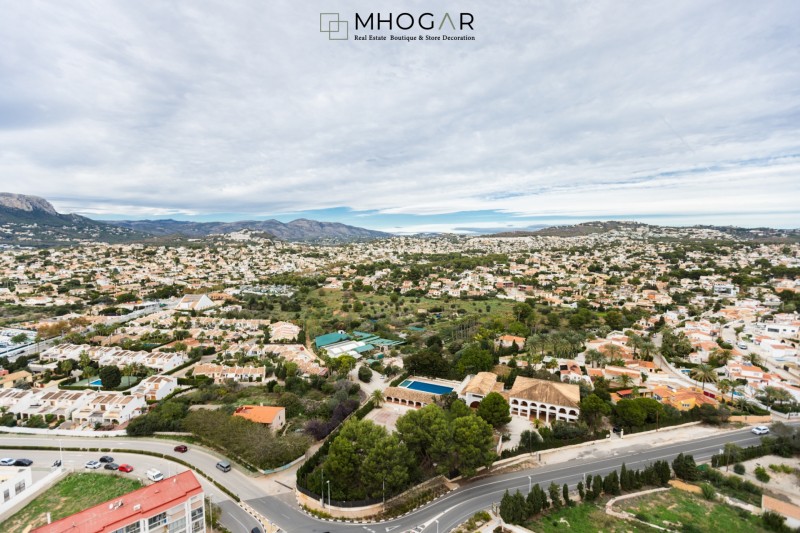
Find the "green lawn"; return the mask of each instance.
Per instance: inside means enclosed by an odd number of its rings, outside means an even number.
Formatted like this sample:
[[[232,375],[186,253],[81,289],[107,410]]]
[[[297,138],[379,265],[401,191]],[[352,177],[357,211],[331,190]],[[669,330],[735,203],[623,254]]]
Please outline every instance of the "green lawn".
[[[624,510],[645,519],[649,523],[676,531],[743,533],[757,533],[766,532],[758,516],[741,517],[737,509],[723,504],[708,502],[700,496],[674,489],[672,490],[623,501],[614,508]],[[653,533],[659,530],[636,521],[628,521],[608,516],[601,507],[593,503],[587,503],[564,509],[535,519],[524,525],[537,533],[561,532],[567,530],[575,532],[634,533]],[[560,522],[562,518],[568,523]]]
[[[767,530],[762,527],[759,517],[755,516],[743,518],[735,508],[726,505],[710,502],[704,499],[699,495],[693,495],[677,489],[654,494],[639,498],[620,502],[620,508],[640,517],[646,517],[647,521],[656,525],[680,530],[683,525],[691,524],[692,531],[723,531],[727,533],[739,533],[762,532]]]
[[[592,503],[588,503],[562,509],[531,521],[524,526],[537,533],[563,532],[567,530],[574,532],[635,533],[652,533],[659,531],[637,522],[622,520],[606,515],[603,509]],[[562,517],[567,523],[561,522]]]
[[[50,512],[52,521],[60,519],[98,504],[117,497],[142,487],[138,481],[120,476],[94,473],[77,473],[71,474],[43,493],[22,509],[3,523],[0,529],[6,533],[16,533],[25,530],[28,525],[35,527],[46,524],[46,513]]]

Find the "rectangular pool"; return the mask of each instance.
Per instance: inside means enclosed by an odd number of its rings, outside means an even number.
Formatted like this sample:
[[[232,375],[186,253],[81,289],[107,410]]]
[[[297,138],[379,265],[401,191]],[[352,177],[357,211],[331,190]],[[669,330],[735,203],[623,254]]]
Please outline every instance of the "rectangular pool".
[[[89,382],[89,385],[94,387],[98,387],[102,385],[102,382],[99,378]]]
[[[451,392],[455,389],[452,387],[445,386],[411,380],[407,380],[400,384],[400,386],[408,389],[415,390],[437,395],[444,395]]]

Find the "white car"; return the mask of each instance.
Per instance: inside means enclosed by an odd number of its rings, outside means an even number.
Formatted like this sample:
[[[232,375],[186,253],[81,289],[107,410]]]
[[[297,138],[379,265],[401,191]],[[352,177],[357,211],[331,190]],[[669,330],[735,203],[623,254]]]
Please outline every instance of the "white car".
[[[15,459],[11,458],[3,458],[1,459],[0,460],[0,466],[13,466],[15,462]]]
[[[150,480],[154,482],[157,482],[163,480],[164,478],[163,474],[158,470],[156,469],[149,469],[146,473],[146,477]]]
[[[85,468],[90,469],[98,469],[103,465],[98,461],[92,460],[85,463]]]
[[[757,427],[752,428],[751,432],[757,435],[761,435],[768,434],[769,432],[769,428],[765,426],[755,426]]]

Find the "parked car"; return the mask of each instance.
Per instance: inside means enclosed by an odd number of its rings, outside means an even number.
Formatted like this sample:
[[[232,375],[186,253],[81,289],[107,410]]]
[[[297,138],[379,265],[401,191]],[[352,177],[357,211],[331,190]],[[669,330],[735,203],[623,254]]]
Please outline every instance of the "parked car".
[[[119,469],[119,465],[118,465],[115,463],[106,463],[104,467],[104,469],[109,470],[113,470],[115,471]]]
[[[757,435],[761,435],[768,434],[769,432],[769,428],[765,426],[755,426],[757,427],[752,428],[751,432]]]
[[[92,469],[98,469],[101,467],[101,463],[98,461],[91,460],[86,463],[85,464],[85,468]]]
[[[185,445],[177,445],[176,447],[175,445],[174,451],[182,453],[184,453],[188,451],[188,447]]]
[[[155,482],[163,480],[164,478],[163,474],[158,470],[156,469],[151,469],[147,470],[146,475],[148,479]]]
[[[109,456],[103,456],[98,460],[102,463],[113,463],[114,461],[113,457]]]
[[[126,473],[131,473],[134,469],[131,465],[127,464],[122,464],[120,465],[119,466],[118,471]]]
[[[3,458],[1,459],[0,460],[0,466],[13,466],[15,461],[15,459],[11,458]]]
[[[612,432],[617,433],[621,433],[622,429],[621,427],[617,426],[613,426],[612,428]]]
[[[216,464],[216,468],[217,468],[224,472],[227,472],[231,470],[231,466],[229,462],[225,461],[220,461]]]
[[[15,463],[14,461],[14,466],[19,466],[28,467],[32,465],[33,463],[34,462],[30,459],[24,458],[19,458],[21,459],[16,459]]]
[[[741,350],[746,350],[747,348],[747,344],[743,342],[738,342],[737,344],[738,348],[743,349]]]
[[[253,527],[250,533],[262,533],[261,529],[257,527]]]

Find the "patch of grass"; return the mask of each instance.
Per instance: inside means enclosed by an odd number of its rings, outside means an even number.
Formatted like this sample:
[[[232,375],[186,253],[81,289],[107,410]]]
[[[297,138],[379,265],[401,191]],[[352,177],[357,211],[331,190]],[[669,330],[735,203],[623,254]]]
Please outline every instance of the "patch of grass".
[[[2,524],[1,530],[7,533],[21,532],[28,526],[38,527],[47,523],[47,512],[51,512],[51,519],[55,521],[98,504],[118,497],[141,487],[139,481],[117,475],[113,475],[93,473],[77,473],[71,474],[43,493]]]
[[[728,533],[746,533],[767,531],[761,526],[760,520],[755,515],[744,518],[735,508],[721,504],[703,500],[694,495],[674,489],[666,492],[657,493],[626,501],[620,502],[621,508],[638,516],[646,516],[649,522],[655,525],[680,530],[682,526],[690,524],[699,531],[724,531]]]
[[[606,514],[603,509],[592,503],[584,503],[571,507],[566,507],[554,512],[540,516],[525,524],[527,528],[538,533],[562,532],[566,530],[577,532],[601,531],[605,533],[651,533],[657,530],[641,523],[614,518]],[[559,521],[563,518],[569,524]]]

